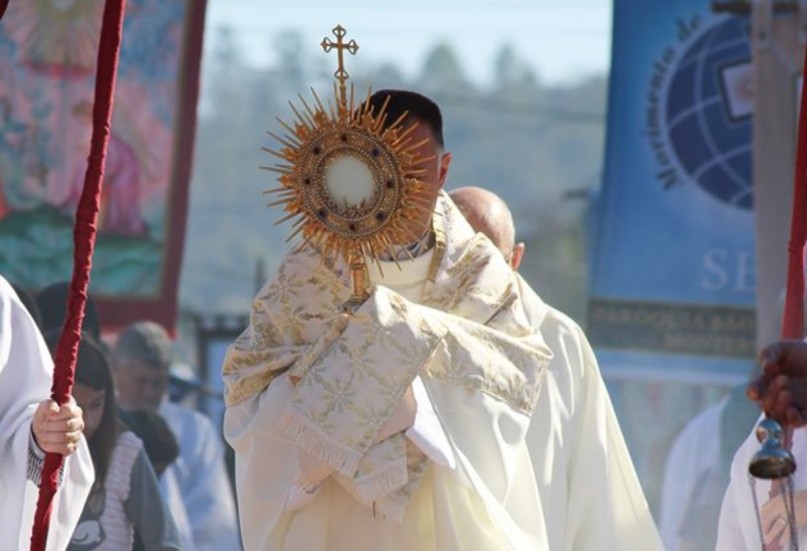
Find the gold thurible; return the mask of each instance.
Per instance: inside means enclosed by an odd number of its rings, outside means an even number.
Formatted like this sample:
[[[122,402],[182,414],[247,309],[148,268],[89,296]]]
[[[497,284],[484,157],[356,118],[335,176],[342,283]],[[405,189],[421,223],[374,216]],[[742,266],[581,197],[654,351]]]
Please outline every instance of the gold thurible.
[[[760,421],[755,431],[757,437],[762,446],[760,450],[754,455],[749,465],[749,471],[751,475],[757,478],[769,480],[779,479],[791,476],[796,469],[796,464],[794,456],[784,445],[784,432],[780,424],[773,419],[766,417]]]

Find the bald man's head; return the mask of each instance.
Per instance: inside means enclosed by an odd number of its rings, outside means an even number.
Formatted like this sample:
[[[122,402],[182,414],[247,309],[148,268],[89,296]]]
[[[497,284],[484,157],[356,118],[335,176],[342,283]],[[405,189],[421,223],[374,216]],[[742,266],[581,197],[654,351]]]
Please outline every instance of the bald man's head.
[[[470,186],[455,189],[449,193],[451,198],[474,230],[487,236],[502,253],[514,269],[518,269],[524,250],[524,243],[515,244],[515,230],[512,215],[505,202],[497,195],[483,188]]]

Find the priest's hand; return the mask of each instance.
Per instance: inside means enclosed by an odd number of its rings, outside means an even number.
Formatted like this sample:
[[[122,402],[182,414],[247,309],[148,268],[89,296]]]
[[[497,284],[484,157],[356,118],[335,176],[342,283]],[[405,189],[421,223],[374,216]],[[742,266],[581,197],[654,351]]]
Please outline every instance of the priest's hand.
[[[52,400],[46,400],[40,403],[35,411],[32,422],[32,432],[37,445],[43,452],[69,455],[75,451],[83,430],[84,424],[82,411],[71,398],[68,403],[60,406]]]
[[[773,543],[780,549],[787,549],[790,539],[790,528],[783,493],[772,498],[763,505],[760,518],[763,531],[763,538],[767,548]],[[796,532],[807,525],[807,490],[794,491],[794,504]]]
[[[800,341],[780,341],[766,348],[760,353],[759,360],[763,373],[750,383],[746,393],[751,400],[758,402],[768,416],[789,427],[798,427],[807,424],[807,343]]]

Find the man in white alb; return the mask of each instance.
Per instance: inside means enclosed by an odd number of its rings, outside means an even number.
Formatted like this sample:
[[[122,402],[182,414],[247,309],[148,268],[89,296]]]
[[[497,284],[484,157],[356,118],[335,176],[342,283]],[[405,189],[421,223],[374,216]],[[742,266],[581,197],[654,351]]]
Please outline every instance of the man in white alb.
[[[550,549],[575,551],[607,549],[632,550],[663,549],[634,470],[596,360],[581,328],[569,317],[545,303],[517,273],[521,296],[530,325],[540,332],[552,354],[526,437],[542,502]],[[516,242],[512,213],[502,199],[486,189],[470,186],[452,190],[449,195],[474,230],[486,235],[506,258],[514,271],[518,269],[525,252],[525,244]]]
[[[45,452],[67,455],[60,479],[51,516],[47,550],[64,550],[69,543],[94,479],[94,472],[88,447],[82,435],[83,421],[81,410],[72,402],[60,407],[48,399],[53,377],[53,366],[50,354],[36,325],[8,282],[0,275],[0,543],[3,549],[29,550],[34,514],[39,493],[38,488]]]

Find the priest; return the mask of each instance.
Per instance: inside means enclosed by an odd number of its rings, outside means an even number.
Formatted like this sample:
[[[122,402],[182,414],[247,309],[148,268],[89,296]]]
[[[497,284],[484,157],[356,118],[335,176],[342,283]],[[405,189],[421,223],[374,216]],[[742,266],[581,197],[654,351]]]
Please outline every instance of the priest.
[[[64,550],[69,542],[94,479],[94,474],[89,449],[82,435],[83,423],[81,411],[73,402],[60,406],[48,399],[53,373],[51,357],[35,323],[7,281],[0,276],[0,540],[4,549],[29,549],[38,493],[38,487],[45,452],[67,455],[54,502],[48,537],[48,550]]]
[[[410,91],[379,91],[369,100],[377,112],[386,101],[387,121],[396,121],[406,112],[413,142],[421,144],[418,156],[428,159],[420,178],[430,193],[423,216],[410,220],[409,242],[394,244],[386,257],[368,266],[373,289],[369,299],[350,317],[337,313],[351,293],[346,265],[324,258],[313,248],[287,254],[276,275],[253,300],[250,327],[230,346],[222,369],[226,387],[225,436],[236,452],[236,481],[243,540],[247,550],[339,550],[542,551],[551,549],[543,510],[554,504],[541,501],[526,437],[552,354],[540,332],[529,327],[516,276],[489,239],[475,233],[442,190],[452,157],[444,150],[441,112],[433,101]],[[594,477],[585,482],[594,490],[611,491]],[[547,456],[534,459],[551,462],[557,459]]]
[[[574,551],[609,549],[648,551],[663,548],[633,466],[595,357],[583,331],[571,318],[544,302],[522,277],[516,273],[519,292],[530,326],[539,331],[552,354],[526,437],[539,493],[543,503],[543,520],[546,526],[550,549]],[[483,233],[500,250],[515,272],[527,250],[524,243],[516,242],[513,218],[509,208],[499,196],[483,188],[469,186],[452,190],[449,195],[474,230]]]

